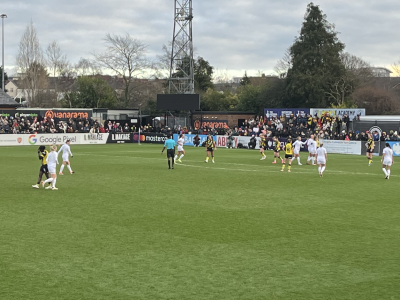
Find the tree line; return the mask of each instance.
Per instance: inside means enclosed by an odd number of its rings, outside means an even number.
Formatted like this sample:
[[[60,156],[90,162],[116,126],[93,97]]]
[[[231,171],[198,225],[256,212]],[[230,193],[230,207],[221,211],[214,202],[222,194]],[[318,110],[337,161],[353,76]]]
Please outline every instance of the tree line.
[[[276,108],[282,107],[301,108],[321,107],[344,108],[360,107],[365,108],[368,114],[400,114],[400,80],[390,84],[383,78],[378,78],[374,76],[371,65],[360,58],[345,51],[345,46],[339,39],[334,24],[329,23],[319,6],[310,3],[307,8],[299,36],[295,38],[294,43],[287,49],[282,58],[277,63],[274,70],[280,80],[269,80],[262,84],[253,84],[245,73],[235,94],[228,91],[221,94],[210,89],[204,94],[202,104],[204,109],[217,110],[234,110],[253,111],[262,114],[265,107]],[[400,76],[400,61],[392,66],[396,73]]]
[[[371,66],[361,59],[345,51],[345,46],[339,39],[334,24],[328,22],[327,17],[317,5],[310,3],[307,7],[303,23],[298,36],[277,63],[274,69],[276,75],[275,80],[266,80],[256,84],[245,73],[237,89],[216,90],[214,68],[207,60],[199,56],[194,60],[195,92],[201,94],[201,109],[216,111],[250,111],[262,114],[264,107],[336,107],[340,108],[365,107],[371,114],[395,113],[400,111],[400,89],[386,88],[379,85],[372,72]],[[29,106],[50,107],[112,108],[141,108],[151,113],[156,113],[156,94],[167,93],[167,80],[170,62],[170,47],[163,45],[163,54],[152,60],[147,57],[148,51],[147,45],[127,34],[123,35],[107,34],[104,39],[105,51],[98,53],[92,53],[92,59],[81,58],[77,64],[70,63],[57,41],[53,41],[43,50],[40,45],[38,35],[32,21],[26,28],[20,42],[16,62],[19,74],[19,85],[25,89]],[[392,67],[400,72],[400,61]],[[101,76],[104,70],[113,76]]]

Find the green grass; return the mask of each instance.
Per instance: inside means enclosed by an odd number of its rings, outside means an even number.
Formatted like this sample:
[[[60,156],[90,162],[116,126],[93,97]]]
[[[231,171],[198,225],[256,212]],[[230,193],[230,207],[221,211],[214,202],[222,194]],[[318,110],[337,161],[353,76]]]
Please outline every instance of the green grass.
[[[366,158],[359,156],[330,155],[324,177],[320,178],[315,166],[298,166],[295,161],[291,173],[280,171],[280,163],[273,165],[270,151],[266,160],[261,161],[258,151],[234,149],[219,149],[215,152],[216,163],[204,164],[205,148],[187,147],[183,165],[176,165],[175,170],[168,170],[166,156],[160,154],[163,145],[118,144],[99,146],[70,146],[75,156],[70,161],[77,174],[58,176],[57,191],[30,188],[36,183],[39,166],[35,147],[0,147],[0,299],[73,299],[365,299],[400,299],[400,226],[399,167],[394,163],[390,180],[384,180],[378,156],[369,168]],[[306,163],[306,154],[302,154],[302,163]]]

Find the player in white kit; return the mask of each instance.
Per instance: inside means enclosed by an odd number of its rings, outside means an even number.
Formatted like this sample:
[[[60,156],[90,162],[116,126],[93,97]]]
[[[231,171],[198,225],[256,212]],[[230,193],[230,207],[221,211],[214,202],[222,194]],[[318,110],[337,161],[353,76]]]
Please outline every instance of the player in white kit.
[[[297,158],[298,164],[299,165],[303,165],[300,162],[300,148],[307,142],[302,142],[301,139],[300,135],[294,143],[293,142],[294,152],[293,150],[294,155],[292,159],[292,161]]]
[[[58,163],[58,157],[57,146],[53,145],[50,147],[51,151],[47,156],[47,162],[48,170],[51,176],[51,177],[46,180],[41,182],[43,188],[46,183],[51,183],[51,186],[46,187],[45,189],[59,190],[55,187],[57,176],[56,167]]]
[[[382,163],[382,169],[385,174],[385,179],[389,179],[391,173],[390,169],[392,164],[394,163],[393,156],[393,151],[391,148],[389,143],[386,143],[385,146],[387,146],[383,149],[383,153],[381,161]]]
[[[59,175],[63,175],[63,170],[66,164],[70,172],[70,174],[74,174],[76,172],[72,171],[69,160],[69,156],[73,157],[73,155],[70,148],[70,140],[67,140],[65,144],[59,149],[58,154],[61,152],[63,152],[62,157],[62,161],[63,159],[62,165],[60,169]]]
[[[311,159],[312,165],[315,165],[315,158],[317,147],[316,148],[316,143],[314,139],[314,135],[311,135],[309,139],[308,138],[307,143],[309,154],[307,161],[307,165]]]
[[[321,141],[320,146],[316,151],[318,168],[318,171],[320,175],[320,177],[323,177],[323,172],[324,172],[327,160],[327,152],[325,148],[324,149],[323,144]]]
[[[175,161],[178,162],[182,163],[181,159],[184,157],[185,153],[184,149],[183,148],[184,142],[185,144],[184,134],[180,134],[179,138],[177,142],[178,145],[177,149],[178,151],[174,158]],[[179,155],[179,159],[178,157]]]

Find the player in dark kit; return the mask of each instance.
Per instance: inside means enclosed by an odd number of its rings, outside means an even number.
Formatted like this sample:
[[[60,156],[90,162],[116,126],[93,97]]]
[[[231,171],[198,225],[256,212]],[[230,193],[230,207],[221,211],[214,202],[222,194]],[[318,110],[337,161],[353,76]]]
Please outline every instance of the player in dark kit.
[[[288,139],[286,144],[284,148],[285,154],[285,156],[281,171],[283,172],[285,168],[286,164],[287,161],[288,163],[288,172],[291,172],[291,163],[293,156],[293,149],[292,140],[290,139]]]
[[[368,166],[370,166],[372,162],[373,153],[374,147],[374,142],[372,136],[372,135],[369,131],[368,133],[368,140],[366,144],[366,156],[368,160]]]
[[[276,164],[277,157],[279,160],[280,158],[282,165],[284,161],[283,160],[280,156],[281,146],[279,139],[276,137],[273,138],[274,148],[274,161],[271,163]]]
[[[210,153],[212,158],[212,163],[215,163],[214,158],[214,151],[216,147],[215,141],[213,139],[211,135],[208,135],[206,142],[206,148],[207,156],[205,161],[207,164],[209,159]]]
[[[267,148],[267,141],[266,137],[262,134],[260,134],[260,152],[262,156],[263,157],[259,160],[264,160],[266,157],[265,152],[264,154],[264,150],[268,149]]]
[[[43,173],[44,175],[45,173],[47,180],[49,177],[48,169],[47,164],[47,160],[48,152],[49,151],[45,150],[45,146],[40,146],[38,149],[38,157],[40,161],[41,159],[41,166],[40,168],[38,180],[36,185],[32,185],[33,188],[39,189],[39,185],[42,180]]]

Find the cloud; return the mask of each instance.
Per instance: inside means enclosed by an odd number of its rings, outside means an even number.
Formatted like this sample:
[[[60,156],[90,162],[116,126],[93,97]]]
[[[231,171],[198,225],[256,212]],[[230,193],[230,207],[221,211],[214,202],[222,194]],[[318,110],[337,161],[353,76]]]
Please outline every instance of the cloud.
[[[104,47],[103,39],[107,33],[122,34],[128,33],[148,45],[151,58],[161,53],[162,46],[172,40],[173,20],[173,1],[157,0],[148,1],[132,0],[107,1],[103,0],[77,0],[63,1],[51,0],[17,1],[3,2],[0,13],[5,13],[9,16],[5,21],[5,48],[6,68],[14,67],[20,39],[27,25],[32,20],[37,30],[41,45],[44,49],[51,41],[57,40],[71,62],[77,62],[80,57],[90,58],[92,52],[101,52]],[[301,0],[274,1],[270,0],[259,1],[251,0],[244,1],[230,0],[193,0],[193,38],[196,54],[203,57],[219,70],[229,69],[236,74],[243,74],[246,69],[250,75],[258,69],[270,74],[274,66],[299,33],[308,2]],[[399,59],[398,20],[397,13],[400,9],[400,1],[384,0],[378,2],[370,1],[335,1],[321,0],[318,4],[327,16],[328,21],[335,23],[341,41],[346,44],[346,51],[362,58],[375,66],[388,66]]]

